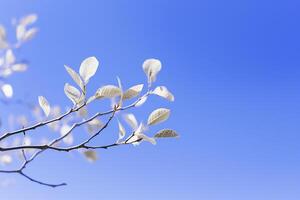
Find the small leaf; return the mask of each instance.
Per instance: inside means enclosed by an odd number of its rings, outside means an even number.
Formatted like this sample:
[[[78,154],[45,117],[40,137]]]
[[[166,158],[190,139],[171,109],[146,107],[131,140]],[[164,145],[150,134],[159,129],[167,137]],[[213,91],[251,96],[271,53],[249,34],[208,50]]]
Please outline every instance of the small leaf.
[[[124,117],[125,120],[133,130],[136,130],[138,127],[138,123],[134,115],[132,114],[125,114]]]
[[[170,101],[174,101],[174,95],[164,86],[159,86],[157,87],[156,87],[152,93],[153,94],[160,96]]]
[[[61,127],[60,132],[61,136],[65,136],[64,139],[63,137],[63,142],[68,145],[74,144],[73,143],[74,139],[72,135],[72,134],[69,133],[72,128],[72,127],[66,124],[65,124]],[[68,135],[66,136],[64,135]]]
[[[94,57],[88,57],[81,63],[79,73],[85,84],[87,84],[88,83],[90,78],[96,73],[99,63],[99,61]]]
[[[178,135],[174,130],[168,129],[165,129],[161,130],[157,133],[156,133],[154,137],[157,138],[163,138],[174,137],[178,137]]]
[[[13,71],[18,72],[23,72],[27,70],[27,65],[22,63],[18,63],[18,64],[11,65],[13,66],[11,67]]]
[[[5,97],[10,98],[13,96],[13,89],[11,85],[9,84],[5,84],[3,85],[2,85],[1,89]]]
[[[80,91],[76,88],[72,86],[67,83],[66,83],[64,87],[64,91],[67,97],[72,101],[74,105],[78,104],[82,100]]]
[[[144,96],[138,101],[137,102],[135,105],[135,107],[138,107],[144,104],[148,98],[147,96]]]
[[[121,89],[113,85],[108,85],[104,86],[98,89],[95,95],[95,96],[97,99],[102,98],[114,98],[112,97],[120,96],[122,92],[121,93]]]
[[[143,84],[138,84],[140,85],[136,85],[131,87],[126,91],[124,92],[123,96],[123,100],[128,99],[135,97],[139,95],[143,88]]]
[[[74,81],[81,89],[83,92],[85,89],[84,84],[81,78],[78,73],[77,73],[71,68],[65,65],[65,68],[66,70]]]
[[[88,151],[84,151],[84,154],[88,161],[93,162],[95,162],[98,158],[96,151],[92,150],[86,150]]]
[[[152,125],[160,123],[168,119],[168,118],[170,114],[170,110],[165,108],[160,108],[155,110],[149,115],[148,120],[148,125]]]
[[[40,107],[41,107],[47,117],[49,116],[50,112],[50,106],[46,98],[42,96],[39,96],[38,98]]]
[[[0,163],[4,164],[2,165],[7,165],[11,163],[12,161],[12,156],[11,156],[7,154],[3,154],[5,155],[1,155],[0,158]]]
[[[22,39],[24,41],[28,41],[32,39],[36,34],[38,31],[38,29],[36,28],[32,28],[28,30],[24,33],[24,35]]]
[[[5,41],[6,39],[6,31],[4,26],[0,25],[0,39],[1,41]]]
[[[16,37],[18,41],[23,41],[24,35],[25,37],[26,29],[24,25],[18,25],[16,29]]]
[[[119,132],[119,136],[118,140],[119,140],[123,139],[126,133],[126,131],[122,124],[121,125],[120,121],[118,121]]]
[[[10,49],[6,51],[5,57],[5,61],[7,65],[10,65],[14,63],[15,61],[15,57],[12,50]]]
[[[136,136],[139,136],[137,137],[143,140],[141,141],[145,141],[149,142],[154,145],[156,144],[156,140],[153,138],[151,138],[147,136],[144,134],[140,134]]]
[[[149,84],[150,84],[156,80],[156,77],[158,73],[161,69],[162,67],[161,62],[157,59],[148,59],[144,61],[143,65],[143,69],[148,78],[148,80]]]

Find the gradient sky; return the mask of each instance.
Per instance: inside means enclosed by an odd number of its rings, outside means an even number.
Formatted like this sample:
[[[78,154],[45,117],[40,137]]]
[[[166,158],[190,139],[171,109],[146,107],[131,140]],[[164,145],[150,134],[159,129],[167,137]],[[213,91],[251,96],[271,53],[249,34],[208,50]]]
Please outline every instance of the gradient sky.
[[[129,1],[65,0],[58,1],[44,0],[0,0],[0,22],[8,26],[12,17],[20,17],[29,13],[36,13],[40,16],[37,25],[40,30],[38,36],[24,47],[18,55],[31,61],[28,73],[13,76],[9,81],[14,85],[16,97],[22,97],[29,93],[30,101],[36,101],[37,95],[45,95],[50,102],[64,107],[71,104],[63,93],[63,83],[71,81],[62,65],[67,64],[77,69],[84,58],[94,55],[102,62],[99,71],[90,83],[90,93],[103,84],[116,84],[116,75],[120,77],[126,87],[146,81],[141,66],[146,58],[159,58],[163,64],[163,69],[159,75],[157,85],[165,84],[175,95],[176,99],[173,104],[156,98],[137,111],[138,118],[145,120],[150,112],[155,108],[164,106],[172,109],[172,116],[167,122],[154,128],[153,131],[166,127],[175,129],[181,135],[180,139],[160,140],[156,146],[144,143],[137,147],[130,146],[99,151],[100,160],[93,164],[88,163],[77,152],[71,155],[49,152],[35,160],[27,170],[28,174],[39,179],[52,182],[67,182],[69,186],[54,189],[40,186],[15,175],[0,174],[0,180],[14,180],[14,184],[0,189],[0,199],[11,200],[28,199],[32,200],[69,199],[128,199],[163,200],[167,199],[224,200],[300,200],[300,194],[300,67],[300,54],[299,1],[239,0],[193,0],[176,1],[154,0],[149,1],[133,0]],[[10,112],[12,108],[1,105],[0,112]],[[112,128],[107,131],[107,135],[114,133]]]

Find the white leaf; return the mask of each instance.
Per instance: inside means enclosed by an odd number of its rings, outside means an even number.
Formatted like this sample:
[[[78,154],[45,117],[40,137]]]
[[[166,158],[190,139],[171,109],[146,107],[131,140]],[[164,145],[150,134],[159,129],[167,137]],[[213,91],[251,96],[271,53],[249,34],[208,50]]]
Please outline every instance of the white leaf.
[[[138,123],[134,115],[132,114],[125,114],[124,117],[125,121],[129,124],[132,129],[135,130],[138,128]]]
[[[158,73],[161,69],[162,66],[160,61],[157,59],[148,59],[144,61],[143,65],[143,69],[148,78],[148,81],[150,84],[156,80],[156,77]]]
[[[94,57],[88,57],[81,63],[79,73],[83,80],[85,84],[87,84],[90,78],[96,73],[99,63],[99,61]]]
[[[97,131],[101,128],[103,127],[103,122],[102,122],[98,119],[96,118],[86,124],[87,126],[88,132],[92,134],[96,131]]]
[[[119,132],[119,136],[118,140],[119,140],[123,139],[126,133],[126,131],[122,124],[118,121]]]
[[[6,38],[6,31],[4,27],[5,26],[0,25],[0,40],[4,41]]]
[[[112,98],[118,96],[120,96],[122,92],[121,93],[121,89],[113,85],[108,85],[104,86],[98,89],[95,95],[96,98]]]
[[[144,134],[141,134],[137,135],[139,139],[142,139],[142,141],[146,141],[149,142],[154,145],[156,144],[156,140],[153,138],[151,138],[147,136]]]
[[[0,156],[0,162],[4,165],[10,164],[12,161],[12,157],[9,155],[7,154],[3,154],[5,155]]]
[[[26,30],[25,26],[21,25],[18,25],[16,29],[16,37],[18,41],[23,41],[24,35],[25,37]]]
[[[88,104],[95,100],[97,98],[94,96],[90,96],[92,97],[88,97],[90,98],[88,99],[86,104]]]
[[[50,112],[51,108],[50,110],[50,106],[46,98],[42,96],[39,96],[38,98],[40,107],[41,107],[47,117],[49,116]]]
[[[88,151],[84,151],[84,154],[88,161],[93,162],[95,162],[98,158],[96,151],[92,150],[86,150]]]
[[[64,91],[66,95],[73,103],[75,105],[79,103],[80,103],[80,102],[82,98],[81,99],[81,94],[79,90],[76,88],[72,86],[67,83],[66,83],[64,87]]]
[[[3,85],[2,85],[1,89],[5,97],[10,98],[13,96],[13,89],[11,85],[9,84],[5,84]]]
[[[37,19],[37,15],[35,14],[31,14],[26,16],[22,18],[21,18],[19,23],[24,26],[26,27],[26,26],[34,23],[34,21],[35,23]]]
[[[143,96],[135,105],[135,107],[138,107],[144,104],[148,98],[147,96]]]
[[[178,137],[178,135],[174,130],[168,129],[165,129],[161,130],[157,133],[156,133],[154,137],[157,138],[163,138],[174,137]]]
[[[28,41],[32,39],[36,34],[38,30],[37,28],[32,28],[28,30],[24,33],[24,35],[22,39],[24,41]]]
[[[65,136],[63,139],[63,142],[68,145],[74,144],[73,143],[74,139],[71,133],[69,133],[72,128],[72,127],[66,124],[65,124],[61,127],[60,132],[61,136]],[[67,136],[64,135],[68,134]]]
[[[135,97],[139,95],[143,88],[143,84],[138,84],[140,85],[136,85],[131,87],[127,90],[124,92],[123,97],[124,101],[126,99],[129,99]]]
[[[22,63],[18,63],[18,64],[11,65],[13,66],[11,67],[13,71],[18,72],[22,72],[27,70],[27,65]]]
[[[148,125],[153,125],[164,121],[167,120],[170,114],[170,110],[165,108],[160,108],[155,110],[149,115],[148,120]]]
[[[81,89],[83,92],[85,89],[84,84],[81,78],[78,73],[77,73],[71,68],[65,65],[65,68],[66,70],[74,81]]]
[[[156,87],[152,93],[153,94],[155,94],[164,98],[170,101],[174,101],[174,95],[164,86],[160,86]]]
[[[7,65],[10,65],[14,63],[15,61],[15,57],[11,49],[10,49],[6,51],[5,57],[5,61]]]

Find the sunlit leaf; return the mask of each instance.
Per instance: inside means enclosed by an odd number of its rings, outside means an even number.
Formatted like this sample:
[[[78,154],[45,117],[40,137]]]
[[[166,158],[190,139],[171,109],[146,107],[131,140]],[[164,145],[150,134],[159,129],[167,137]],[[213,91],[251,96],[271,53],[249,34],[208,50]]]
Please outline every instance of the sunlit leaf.
[[[85,84],[87,84],[88,83],[90,78],[96,73],[99,63],[99,61],[94,57],[88,57],[81,63],[79,73]]]
[[[157,138],[165,138],[174,137],[178,137],[178,135],[174,130],[168,129],[165,129],[161,130],[157,133],[156,133],[154,137]]]
[[[13,89],[11,85],[9,84],[5,84],[3,85],[2,85],[1,89],[5,97],[10,98],[13,96]]]
[[[95,162],[98,158],[96,151],[92,150],[86,150],[88,151],[84,151],[84,154],[87,160],[91,162]]]
[[[155,110],[149,115],[148,120],[148,125],[152,125],[157,124],[166,120],[167,120],[170,114],[170,110],[165,108],[160,108]]]
[[[81,95],[80,91],[76,88],[67,83],[66,83],[64,87],[64,91],[66,95],[73,103],[75,105],[79,103],[80,103],[81,99]]]
[[[66,70],[74,81],[81,89],[83,92],[85,89],[84,84],[81,78],[78,73],[77,73],[71,68],[65,65],[65,68]]]
[[[105,86],[104,86],[98,89],[95,95],[95,96],[97,99],[102,98],[112,98],[118,96],[122,95],[121,94],[121,89],[113,85],[107,85]]]
[[[123,97],[124,101],[126,99],[129,99],[135,97],[139,95],[143,88],[143,84],[138,84],[140,85],[136,85],[131,87],[127,90],[124,92]]]
[[[156,80],[156,77],[158,73],[161,69],[162,66],[160,61],[157,59],[148,59],[144,61],[143,65],[143,69],[148,78],[148,81],[150,84]]]
[[[153,94],[160,96],[170,101],[174,101],[174,95],[164,86],[159,86],[157,87],[156,87],[152,93]]]
[[[47,117],[49,116],[50,112],[51,108],[50,110],[50,106],[46,98],[42,96],[39,96],[38,98],[40,107],[41,107]]]

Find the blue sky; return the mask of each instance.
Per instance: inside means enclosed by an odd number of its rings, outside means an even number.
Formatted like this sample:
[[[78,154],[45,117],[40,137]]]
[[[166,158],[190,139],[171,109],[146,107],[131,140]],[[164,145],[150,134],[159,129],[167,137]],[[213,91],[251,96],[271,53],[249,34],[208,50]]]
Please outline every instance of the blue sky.
[[[34,184],[18,176],[0,175],[1,179],[13,178],[17,182],[9,188],[0,188],[2,199],[121,199],[150,199],[257,200],[295,200],[300,198],[300,150],[299,146],[300,132],[299,122],[300,118],[300,54],[299,1],[252,1],[217,0],[195,1],[166,1],[162,0],[140,1],[136,0],[96,1],[89,0],[85,1],[15,0],[6,1],[0,0],[0,22],[8,26],[11,17],[19,17],[33,12],[39,15],[38,26],[40,30],[38,36],[21,50],[20,55],[30,60],[30,68],[27,73],[14,76],[9,80],[15,87],[16,97],[22,97],[29,92],[30,100],[35,101],[38,95],[45,95],[50,102],[64,106],[70,105],[63,93],[63,84],[71,81],[62,65],[67,64],[77,69],[84,58],[93,55],[100,59],[100,70],[90,83],[90,92],[94,91],[102,84],[116,83],[115,76],[119,76],[126,87],[146,81],[141,66],[144,60],[152,57],[161,59],[164,68],[159,75],[157,84],[164,84],[175,94],[176,100],[172,104],[156,98],[137,111],[139,118],[145,120],[149,112],[155,108],[164,106],[172,109],[172,116],[165,124],[157,127],[153,131],[163,127],[170,127],[180,132],[180,139],[159,141],[156,147],[145,143],[138,147],[125,147],[99,151],[100,159],[95,165],[87,162],[77,153],[71,155],[49,152],[35,161],[26,171],[33,177],[53,182],[65,181],[70,184],[66,187],[53,189]],[[9,112],[8,108],[1,107],[1,112]],[[114,134],[112,127],[106,134]]]

